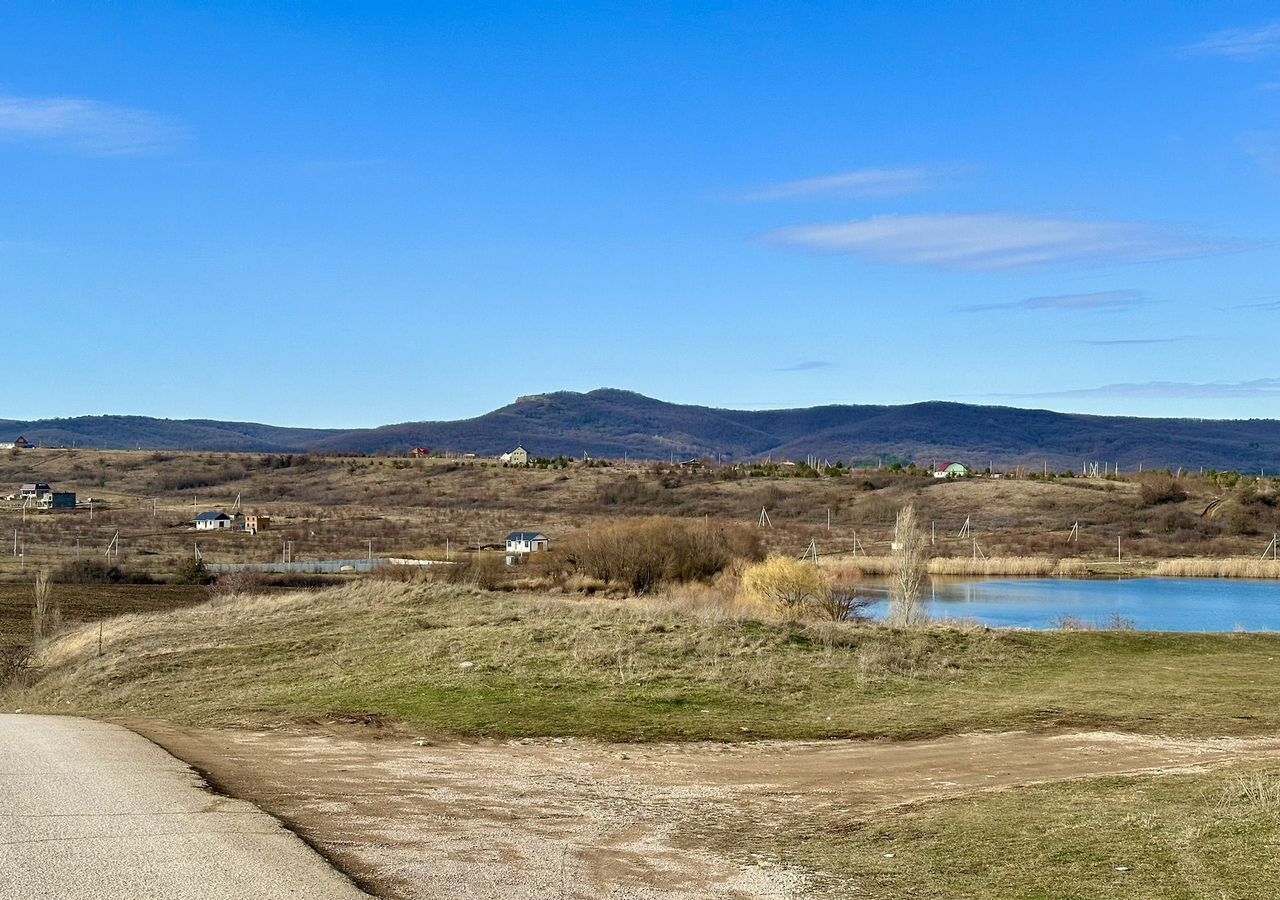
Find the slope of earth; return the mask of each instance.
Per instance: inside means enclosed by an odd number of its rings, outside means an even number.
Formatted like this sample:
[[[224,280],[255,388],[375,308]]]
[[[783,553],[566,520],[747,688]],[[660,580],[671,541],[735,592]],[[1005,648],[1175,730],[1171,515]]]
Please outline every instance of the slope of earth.
[[[1056,797],[1051,785],[1066,781],[1085,797],[1134,791],[1171,789],[1224,766],[1274,764],[1280,757],[1280,740],[1174,740],[1092,732],[1045,735],[1010,733],[961,735],[936,741],[895,743],[605,744],[587,741],[436,742],[384,727],[330,722],[271,731],[207,730],[137,720],[129,725],[202,771],[223,790],[262,805],[384,896],[400,898],[489,897],[732,900],[851,896],[898,897],[922,882],[941,896],[1091,896],[1117,879],[1116,864],[1128,864],[1123,897],[1178,897],[1170,888],[1215,889],[1215,896],[1243,898],[1264,884],[1277,855],[1275,821],[1254,830],[1248,856],[1239,842],[1216,837],[1191,848],[1173,871],[1150,864],[1149,852],[1183,824],[1172,806],[1158,826],[1125,827],[1133,804],[1093,820],[1097,835],[1111,839],[1109,855],[1097,860],[1087,834],[1056,831],[1066,818],[1057,810],[1037,816],[1034,805]],[[924,834],[898,836],[901,824],[926,815],[937,818],[993,791],[1007,815],[1031,821],[1011,852],[1015,859],[1056,859],[1043,867],[998,866],[991,876],[964,871],[969,856],[956,852],[944,860],[928,853]],[[1202,826],[1231,825],[1231,811],[1192,803],[1183,814],[1203,815]],[[1193,863],[1236,867],[1234,891],[1209,874],[1197,875]],[[995,823],[967,823],[978,834]],[[1123,775],[1119,782],[1080,781]]]

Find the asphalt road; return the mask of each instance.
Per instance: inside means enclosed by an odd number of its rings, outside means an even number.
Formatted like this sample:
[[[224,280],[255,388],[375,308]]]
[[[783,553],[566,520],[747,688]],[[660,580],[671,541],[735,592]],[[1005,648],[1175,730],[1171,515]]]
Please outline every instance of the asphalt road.
[[[0,715],[0,899],[5,900],[80,900],[212,900],[298,898],[320,900],[368,897],[279,823],[250,804],[211,793],[191,769],[146,740],[121,727],[70,717]]]

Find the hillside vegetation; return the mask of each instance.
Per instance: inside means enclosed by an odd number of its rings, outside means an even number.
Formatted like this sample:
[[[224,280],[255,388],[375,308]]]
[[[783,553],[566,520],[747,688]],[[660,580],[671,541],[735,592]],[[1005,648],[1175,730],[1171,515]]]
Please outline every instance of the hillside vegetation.
[[[102,554],[118,530],[123,567],[166,576],[192,555],[194,543],[209,563],[279,561],[286,541],[295,560],[363,558],[367,555],[439,557],[467,548],[498,545],[509,530],[534,529],[547,533],[556,549],[579,533],[603,533],[615,523],[664,515],[717,529],[750,528],[766,550],[799,557],[812,540],[824,557],[842,554],[851,568],[874,565],[864,558],[888,556],[897,510],[913,503],[930,535],[930,553],[948,562],[946,572],[980,554],[993,558],[1037,557],[1006,572],[1077,572],[1115,561],[1117,536],[1122,539],[1125,562],[1182,557],[1258,557],[1280,526],[1280,481],[1218,473],[1173,478],[1158,472],[1117,478],[936,479],[920,472],[767,466],[737,467],[562,463],[515,469],[480,460],[326,457],[294,454],[227,454],[75,450],[0,454],[0,481],[13,493],[24,482],[40,480],[94,499],[94,510],[25,513],[18,503],[0,504],[0,524],[10,543],[18,530],[27,569]],[[193,533],[189,524],[197,511],[229,508],[239,496],[244,510],[271,516],[271,529],[262,535]],[[12,553],[0,553],[0,576],[21,577],[25,563]],[[761,509],[768,509],[769,527],[759,528]],[[967,518],[970,535],[960,536]]]
[[[117,416],[28,421],[0,421],[0,427],[51,446],[268,452],[375,453],[403,454],[417,446],[494,456],[522,442],[532,454],[663,460],[709,455],[738,460],[764,458],[801,460],[811,455],[854,463],[874,463],[878,458],[927,465],[957,458],[979,469],[991,462],[1000,467],[1027,466],[1078,470],[1085,461],[1121,463],[1127,472],[1139,468],[1232,469],[1251,472],[1280,466],[1280,422],[1269,420],[1199,420],[1096,416],[955,403],[929,402],[899,406],[839,405],[785,410],[743,411],[668,403],[627,391],[603,389],[586,393],[560,392],[524,397],[507,406],[468,420],[415,422],[356,430],[278,428],[259,424]]]
[[[1280,725],[1280,709],[1273,701],[1280,684],[1280,636],[1125,633],[1026,633],[932,627],[907,631],[869,624],[770,623],[703,608],[690,611],[665,600],[614,602],[480,591],[453,586],[367,582],[315,593],[251,596],[163,613],[125,616],[107,622],[99,657],[97,627],[71,631],[42,648],[25,685],[12,685],[0,699],[6,707],[108,716],[145,716],[192,724],[260,725],[338,716],[391,721],[427,733],[499,736],[570,735],[623,740],[929,736],[975,729],[1098,727],[1152,733],[1215,735],[1273,733]]]

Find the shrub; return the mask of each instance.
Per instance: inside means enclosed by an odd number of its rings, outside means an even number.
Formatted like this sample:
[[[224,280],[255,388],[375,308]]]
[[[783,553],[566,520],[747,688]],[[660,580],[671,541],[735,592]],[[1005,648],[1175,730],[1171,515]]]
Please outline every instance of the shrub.
[[[109,565],[102,561],[95,560],[79,560],[62,564],[54,573],[53,580],[65,584],[89,584],[150,583],[150,578],[144,574],[129,571],[118,565]]]
[[[719,526],[708,523],[660,517],[653,517],[635,521],[618,523],[570,537],[558,552],[568,570],[613,585],[622,585],[634,594],[646,593],[665,582],[679,583],[709,578],[724,570],[737,559],[755,560],[763,556],[758,535],[752,530],[737,526]]]
[[[1187,499],[1187,493],[1174,477],[1166,475],[1145,479],[1142,484],[1140,490],[1140,498],[1143,505],[1150,506],[1181,502]]]
[[[184,560],[179,566],[175,573],[174,580],[175,584],[198,585],[206,585],[214,582],[214,577],[208,570],[202,559],[191,557]]]
[[[837,605],[833,575],[812,563],[774,554],[762,562],[748,567],[742,574],[741,596],[746,603],[780,614],[784,619],[792,620],[811,616],[836,617]]]

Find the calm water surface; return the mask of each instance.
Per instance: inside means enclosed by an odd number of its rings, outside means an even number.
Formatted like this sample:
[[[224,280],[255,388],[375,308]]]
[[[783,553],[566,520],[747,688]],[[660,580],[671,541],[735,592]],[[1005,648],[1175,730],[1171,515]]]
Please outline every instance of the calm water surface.
[[[1280,631],[1280,582],[1221,579],[1142,578],[1117,580],[1045,579],[1003,579],[963,581],[937,581],[924,589],[932,618],[973,620],[990,626],[1040,629],[1055,628],[1065,616],[1104,628],[1118,617],[1143,630],[1199,632]],[[867,585],[864,593],[879,598],[868,614],[881,619],[887,614],[887,588],[883,585]]]

